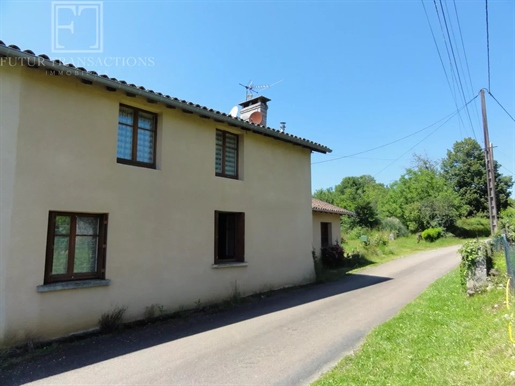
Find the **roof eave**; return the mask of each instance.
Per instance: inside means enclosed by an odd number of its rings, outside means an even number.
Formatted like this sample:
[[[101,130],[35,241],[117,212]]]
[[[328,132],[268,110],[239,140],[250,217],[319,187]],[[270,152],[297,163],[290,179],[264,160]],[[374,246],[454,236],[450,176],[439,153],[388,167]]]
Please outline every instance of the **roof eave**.
[[[299,146],[324,154],[332,152],[328,147],[312,142],[284,133],[282,133],[274,129],[256,125],[250,123],[192,103],[178,100],[178,99],[149,91],[105,77],[81,69],[71,65],[67,65],[27,52],[14,48],[0,44],[0,57],[11,57],[27,59],[32,59],[37,58],[37,65],[28,67],[38,67],[41,65],[46,66],[58,71],[80,71],[80,74],[73,74],[73,76],[86,81],[97,83],[109,88],[119,90],[130,94],[134,94],[156,102],[160,102],[173,108],[177,108],[233,126]]]

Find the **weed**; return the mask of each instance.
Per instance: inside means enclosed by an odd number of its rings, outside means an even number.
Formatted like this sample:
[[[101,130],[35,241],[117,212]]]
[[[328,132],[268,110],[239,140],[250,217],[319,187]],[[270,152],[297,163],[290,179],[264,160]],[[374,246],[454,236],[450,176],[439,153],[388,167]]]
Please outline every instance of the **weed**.
[[[145,307],[144,317],[147,321],[160,317],[162,317],[166,312],[164,306],[160,304],[150,304],[152,305]]]
[[[117,306],[110,312],[106,312],[101,315],[98,322],[100,330],[104,332],[112,332],[121,329],[123,325],[123,316],[128,307],[125,306],[121,307]]]

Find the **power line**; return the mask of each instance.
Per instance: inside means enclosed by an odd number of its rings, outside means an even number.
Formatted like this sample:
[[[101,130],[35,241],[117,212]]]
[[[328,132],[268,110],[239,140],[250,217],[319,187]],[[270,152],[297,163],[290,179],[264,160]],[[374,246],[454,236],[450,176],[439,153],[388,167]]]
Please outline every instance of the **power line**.
[[[457,110],[455,113],[439,126],[434,130],[429,133],[428,135],[418,142],[404,153],[374,175],[374,177],[381,173],[381,172],[385,170],[396,162],[403,157],[413,149],[437,131],[442,127],[455,116],[458,112]],[[477,95],[468,102],[460,109],[462,109],[466,107],[479,96]]]
[[[489,40],[489,26],[488,7],[488,0],[485,0],[485,5],[486,11],[485,9],[486,17],[486,27],[487,47],[487,52],[488,72],[488,89],[489,91],[491,87],[490,82],[490,59]]]
[[[449,29],[445,12],[443,7],[442,0],[439,0],[440,3],[442,16],[444,21],[445,27],[446,32],[449,39],[449,43],[456,72],[458,82],[457,82],[460,89],[464,102],[466,99],[465,94],[460,74],[452,42],[451,36],[449,32]],[[466,110],[471,127],[474,137],[477,140],[475,132],[470,115],[470,113],[467,106]],[[435,4],[436,6],[436,0],[434,0]]]
[[[488,89],[488,93],[497,103],[511,119],[515,122],[515,120],[514,118],[503,106],[495,97]]]
[[[359,155],[383,148],[390,145],[401,141],[405,139],[413,136],[432,127],[445,120],[445,121],[442,125],[446,123],[455,116],[469,104],[478,97],[477,95],[460,108],[441,119],[437,121],[432,124],[421,129],[408,135],[398,139],[390,142],[370,149],[347,155],[327,160],[320,161],[311,163],[312,165],[317,164],[323,163],[330,162],[346,158],[351,158],[357,155]]]
[[[474,93],[475,87],[473,86],[471,74],[469,65],[466,51],[462,32],[461,27],[460,19],[459,19],[457,7],[456,2],[456,0],[453,0],[453,3],[457,22],[458,26],[459,33],[466,66],[469,82],[471,89],[471,93]],[[475,108],[474,110],[476,114],[476,118],[478,123],[478,126],[481,127],[481,125],[477,104],[474,104]]]
[[[428,14],[424,3],[424,0],[421,0],[421,1],[428,23],[435,46],[436,47],[440,62],[445,75],[446,80],[450,90],[456,108],[458,111],[458,105],[455,94],[448,76],[446,68],[443,62],[442,56],[434,34]],[[460,128],[460,135],[461,133],[461,126],[465,126],[462,119],[461,115],[459,115],[460,123],[461,123]],[[445,43],[445,38],[444,41]]]

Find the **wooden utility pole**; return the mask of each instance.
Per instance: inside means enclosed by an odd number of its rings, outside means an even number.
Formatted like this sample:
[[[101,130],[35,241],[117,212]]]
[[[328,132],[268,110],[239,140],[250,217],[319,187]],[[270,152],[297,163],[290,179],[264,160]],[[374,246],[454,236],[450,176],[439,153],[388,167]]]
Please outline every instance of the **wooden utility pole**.
[[[491,233],[492,235],[496,232],[498,223],[497,214],[496,196],[495,175],[495,166],[493,156],[493,146],[489,140],[488,126],[484,90],[482,88],[480,92],[481,98],[484,138],[485,156],[488,201],[490,220]]]

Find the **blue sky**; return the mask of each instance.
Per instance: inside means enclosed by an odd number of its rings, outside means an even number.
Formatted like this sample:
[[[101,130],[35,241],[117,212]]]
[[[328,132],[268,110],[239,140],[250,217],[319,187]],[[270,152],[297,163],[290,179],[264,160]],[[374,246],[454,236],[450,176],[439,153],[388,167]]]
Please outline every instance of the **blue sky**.
[[[453,77],[433,1],[423,0],[457,101],[454,100],[435,46],[421,0],[387,1],[103,1],[103,51],[99,53],[52,53],[52,10],[50,1],[0,1],[0,40],[35,52],[76,62],[85,58],[101,60],[88,68],[129,82],[226,112],[245,98],[245,91],[238,83],[269,84],[283,80],[261,94],[270,97],[268,125],[278,129],[280,121],[285,121],[287,132],[329,146],[334,152],[328,155],[312,154],[312,190],[337,185],[343,177],[369,174],[386,185],[397,179],[411,163],[414,152],[436,160],[443,157],[455,141],[471,136],[483,144],[479,97],[469,107],[471,124],[465,110],[427,137],[438,125],[391,145],[352,157],[339,158],[381,146],[418,131],[445,117],[465,104],[460,90]],[[449,1],[442,2],[450,31],[466,102],[488,86],[485,1]],[[515,2],[489,0],[491,92],[511,114],[515,117]],[[515,170],[515,124],[491,97],[487,96],[490,141],[495,145],[494,156],[503,166],[501,173],[511,175]],[[76,19],[74,38],[85,44],[91,37],[86,11],[82,20]],[[123,57],[128,63],[116,65],[105,58]],[[467,62],[464,56],[454,5],[458,13]],[[139,65],[129,65],[129,58],[137,58]]]

